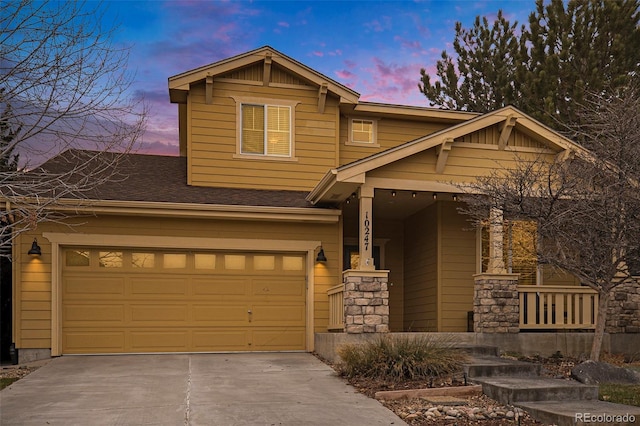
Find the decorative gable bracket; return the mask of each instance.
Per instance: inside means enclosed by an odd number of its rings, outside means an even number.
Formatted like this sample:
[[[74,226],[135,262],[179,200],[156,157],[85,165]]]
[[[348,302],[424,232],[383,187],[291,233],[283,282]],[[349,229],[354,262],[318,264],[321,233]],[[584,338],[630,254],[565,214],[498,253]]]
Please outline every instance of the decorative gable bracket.
[[[264,63],[263,78],[263,86],[268,86],[271,78],[272,53],[268,52],[265,55]]]
[[[207,76],[205,80],[205,103],[209,105],[213,103],[213,76]]]
[[[517,116],[516,118],[513,114],[508,116],[504,122],[500,124],[499,128],[500,134],[499,138],[498,145],[499,150],[503,150],[506,148],[508,140],[515,125],[517,120]]]
[[[323,82],[319,88],[318,95],[318,112],[320,113],[324,113],[326,98],[328,90],[328,84]]]
[[[449,153],[451,150],[454,140],[455,139],[449,138],[445,138],[442,143],[436,147],[436,154],[437,158],[436,167],[436,173],[440,174],[443,173],[444,169],[446,165]]]

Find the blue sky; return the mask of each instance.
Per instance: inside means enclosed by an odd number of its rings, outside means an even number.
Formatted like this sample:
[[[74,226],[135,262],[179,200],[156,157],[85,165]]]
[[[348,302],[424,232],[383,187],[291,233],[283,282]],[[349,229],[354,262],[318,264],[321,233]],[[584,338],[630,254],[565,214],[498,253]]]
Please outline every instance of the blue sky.
[[[474,1],[468,0],[446,1],[266,1],[106,1],[107,13],[103,18],[108,25],[114,20],[120,23],[116,41],[131,47],[129,67],[136,72],[135,90],[144,96],[151,109],[147,131],[144,136],[142,152],[177,155],[177,106],[169,102],[167,80],[170,76],[266,45],[270,46],[353,89],[361,94],[361,100],[378,102],[428,106],[427,101],[417,88],[420,68],[425,68],[435,74],[435,66],[443,49],[452,52],[455,22],[459,21],[469,28],[477,15],[493,18],[501,8],[508,19],[524,23],[534,7],[534,0],[508,1]]]

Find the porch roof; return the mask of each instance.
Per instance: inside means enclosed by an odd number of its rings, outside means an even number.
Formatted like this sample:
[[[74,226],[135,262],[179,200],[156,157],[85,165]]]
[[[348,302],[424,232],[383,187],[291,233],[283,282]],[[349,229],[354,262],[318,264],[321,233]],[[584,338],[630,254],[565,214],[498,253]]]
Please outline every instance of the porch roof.
[[[556,153],[576,152],[587,153],[584,148],[532,118],[512,106],[507,106],[498,110],[481,115],[439,131],[419,138],[342,166],[329,170],[307,197],[307,200],[314,204],[321,203],[338,203],[346,199],[366,181],[366,173],[418,153],[434,148],[438,150],[438,163],[445,163],[448,152],[455,144],[455,139],[469,134],[496,124],[501,124],[501,129],[517,129],[541,142]],[[460,189],[441,181],[438,185],[440,191],[460,191]],[[501,135],[499,143],[500,149],[504,149],[508,138],[508,132],[505,136]]]

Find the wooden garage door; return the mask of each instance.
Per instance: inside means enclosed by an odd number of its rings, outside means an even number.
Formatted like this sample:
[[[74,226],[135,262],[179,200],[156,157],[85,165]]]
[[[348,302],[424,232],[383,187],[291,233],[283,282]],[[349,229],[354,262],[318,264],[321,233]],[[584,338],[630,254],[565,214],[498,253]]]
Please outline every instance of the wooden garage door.
[[[223,351],[305,350],[305,258],[303,254],[268,253],[172,252],[144,250],[96,249],[74,248],[63,250],[62,297],[62,351],[66,354],[89,353],[198,352]]]

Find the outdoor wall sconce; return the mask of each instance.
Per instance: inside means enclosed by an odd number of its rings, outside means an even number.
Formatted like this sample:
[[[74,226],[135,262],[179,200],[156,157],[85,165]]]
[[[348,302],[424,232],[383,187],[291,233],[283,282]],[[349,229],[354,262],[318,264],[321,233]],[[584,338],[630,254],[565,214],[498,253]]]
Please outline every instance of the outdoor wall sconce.
[[[437,193],[434,192],[433,195],[433,199],[436,200],[437,200]]]
[[[453,194],[452,198],[455,203],[457,200],[457,194]]]
[[[37,242],[37,240],[35,237],[31,248],[28,252],[28,255],[35,256],[39,256],[43,253],[41,253],[41,249]]]
[[[325,255],[324,251],[322,247],[320,247],[320,249],[317,255],[316,260],[317,263],[323,263],[327,262],[327,259]]]
[[[412,197],[415,198],[416,198],[417,194],[418,193],[414,191],[413,193],[412,191]]]
[[[397,191],[393,190],[391,192],[392,197],[395,197],[396,196],[396,192]]]

